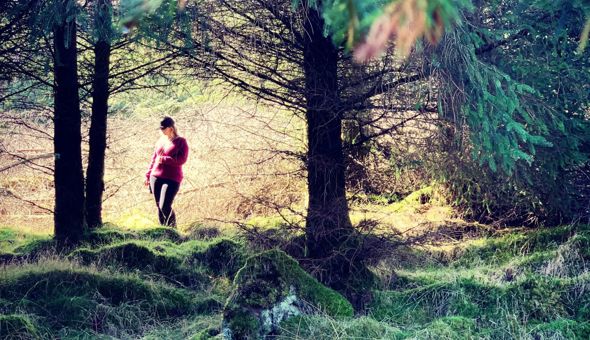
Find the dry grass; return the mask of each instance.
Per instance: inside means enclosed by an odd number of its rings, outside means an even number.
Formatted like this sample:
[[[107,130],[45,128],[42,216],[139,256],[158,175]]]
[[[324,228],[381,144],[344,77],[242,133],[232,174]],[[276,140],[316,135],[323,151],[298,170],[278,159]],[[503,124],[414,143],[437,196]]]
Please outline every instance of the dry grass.
[[[284,112],[271,108],[258,106],[253,103],[204,102],[174,113],[180,134],[186,138],[190,147],[189,159],[184,167],[185,178],[174,205],[182,229],[194,223],[221,225],[225,221],[242,220],[256,214],[273,213],[273,206],[287,206],[291,204],[302,204],[305,194],[304,179],[301,175],[299,164],[279,151],[297,152],[303,149],[301,122]],[[157,126],[163,114],[147,113],[140,116],[125,117],[117,116],[109,118],[108,148],[106,155],[104,220],[124,227],[139,228],[155,225],[157,221],[156,208],[151,195],[143,184],[145,174],[156,140],[161,136]],[[19,230],[27,229],[35,233],[50,233],[53,221],[51,211],[54,193],[51,175],[52,158],[39,160],[34,163],[47,168],[43,174],[38,166],[25,163],[4,171],[0,180],[0,217],[2,226],[18,226]],[[46,138],[42,139],[29,128],[14,124],[14,120],[4,119],[8,129],[0,129],[0,141],[2,148],[0,155],[0,167],[16,163],[20,157],[29,158],[41,153],[52,153],[52,141]],[[29,125],[52,134],[50,126],[41,126],[25,117]]]

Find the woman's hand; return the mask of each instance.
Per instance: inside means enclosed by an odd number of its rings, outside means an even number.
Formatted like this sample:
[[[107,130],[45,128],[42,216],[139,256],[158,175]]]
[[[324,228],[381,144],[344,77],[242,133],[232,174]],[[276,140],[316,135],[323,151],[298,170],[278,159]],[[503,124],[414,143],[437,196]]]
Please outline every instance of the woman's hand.
[[[144,182],[144,184],[145,186],[149,186],[150,184],[149,179],[146,178]]]

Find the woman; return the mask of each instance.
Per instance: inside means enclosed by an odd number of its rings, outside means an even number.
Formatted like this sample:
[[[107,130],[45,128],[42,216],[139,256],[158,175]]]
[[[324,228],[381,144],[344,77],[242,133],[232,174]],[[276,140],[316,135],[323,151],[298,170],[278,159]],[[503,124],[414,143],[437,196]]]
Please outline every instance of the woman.
[[[183,178],[182,165],[186,162],[188,155],[188,145],[185,139],[179,136],[175,126],[174,120],[170,117],[165,117],[160,123],[160,129],[163,135],[156,144],[154,153],[146,175],[145,185],[150,187],[150,190],[154,195],[158,209],[159,224],[169,226],[176,226],[176,217],[172,207],[173,200],[179,189],[180,184]]]

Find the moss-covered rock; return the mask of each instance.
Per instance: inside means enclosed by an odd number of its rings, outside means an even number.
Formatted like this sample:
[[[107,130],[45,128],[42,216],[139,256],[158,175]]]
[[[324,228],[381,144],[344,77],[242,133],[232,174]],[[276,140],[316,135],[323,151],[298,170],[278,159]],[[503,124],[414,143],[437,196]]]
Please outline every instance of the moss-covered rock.
[[[41,339],[41,335],[34,323],[26,316],[22,315],[10,314],[12,315],[0,315],[0,339],[12,340]]]
[[[224,310],[223,333],[225,337],[236,339],[253,339],[277,332],[280,322],[293,316],[312,312],[319,309],[328,315],[336,317],[353,316],[353,306],[340,294],[324,286],[304,271],[295,260],[280,250],[270,250],[248,258],[244,267],[239,270],[234,280],[234,289],[226,304]]]

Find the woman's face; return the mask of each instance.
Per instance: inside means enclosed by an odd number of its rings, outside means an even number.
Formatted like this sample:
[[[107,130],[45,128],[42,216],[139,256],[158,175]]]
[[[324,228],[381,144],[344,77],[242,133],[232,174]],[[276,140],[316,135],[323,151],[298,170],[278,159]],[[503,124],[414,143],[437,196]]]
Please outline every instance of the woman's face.
[[[173,136],[173,132],[174,133],[172,128],[171,127],[167,127],[163,129],[161,129],[161,131],[165,136],[169,137],[169,138]]]

